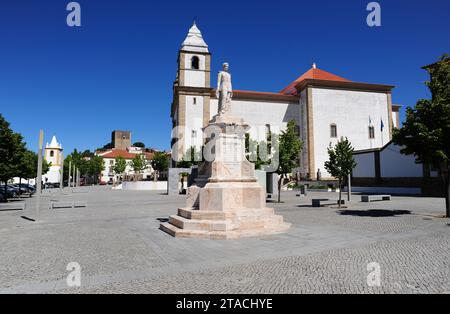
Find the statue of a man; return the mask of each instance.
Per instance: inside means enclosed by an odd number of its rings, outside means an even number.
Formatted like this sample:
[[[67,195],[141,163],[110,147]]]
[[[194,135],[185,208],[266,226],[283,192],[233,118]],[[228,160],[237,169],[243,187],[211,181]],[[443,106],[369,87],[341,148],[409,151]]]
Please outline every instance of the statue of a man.
[[[231,74],[228,72],[229,68],[229,64],[224,62],[223,67],[223,71],[219,71],[218,80],[217,86],[216,95],[218,99],[218,114],[221,115],[226,113],[230,110],[231,102],[233,95],[231,79]]]

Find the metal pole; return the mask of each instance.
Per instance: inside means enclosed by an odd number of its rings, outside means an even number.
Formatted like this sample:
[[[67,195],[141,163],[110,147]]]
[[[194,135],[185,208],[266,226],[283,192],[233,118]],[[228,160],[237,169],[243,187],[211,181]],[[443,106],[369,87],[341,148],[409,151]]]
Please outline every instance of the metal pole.
[[[61,193],[63,190],[63,186],[64,180],[63,181],[64,169],[64,156],[62,152],[61,153],[61,161],[60,178],[60,189]]]
[[[350,203],[351,199],[351,192],[352,194],[351,189],[351,174],[348,174],[348,200]]]
[[[68,181],[68,187],[70,187],[71,173],[72,165],[70,160],[69,162],[69,166]]]
[[[76,171],[76,168],[74,164],[73,172],[72,187],[75,187]]]
[[[34,221],[38,221],[40,217],[40,206],[42,187],[41,188],[42,182],[42,166],[43,158],[42,154],[43,144],[44,134],[43,130],[40,130],[39,136],[38,151],[38,159],[37,172],[36,193],[37,197],[36,204],[36,220]]]

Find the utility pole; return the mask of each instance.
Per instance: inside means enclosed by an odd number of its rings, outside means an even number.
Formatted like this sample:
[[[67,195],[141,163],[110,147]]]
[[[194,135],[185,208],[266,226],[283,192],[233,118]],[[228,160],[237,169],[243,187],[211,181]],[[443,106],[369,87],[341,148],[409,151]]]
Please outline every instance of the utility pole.
[[[70,188],[71,175],[72,165],[71,161],[69,161],[69,166],[68,181],[68,187]]]
[[[348,200],[350,203],[351,199],[351,192],[352,194],[351,189],[351,173],[349,173],[348,176]]]
[[[39,134],[38,151],[38,158],[37,173],[36,192],[37,196],[36,205],[36,217],[35,221],[38,221],[40,217],[40,206],[42,187],[42,166],[43,158],[42,154],[43,144],[44,134],[43,130],[40,130]]]
[[[61,168],[60,173],[61,171],[60,176],[60,190],[62,193],[63,189],[63,187],[64,179],[63,181],[64,171],[64,156],[62,152],[61,153]]]

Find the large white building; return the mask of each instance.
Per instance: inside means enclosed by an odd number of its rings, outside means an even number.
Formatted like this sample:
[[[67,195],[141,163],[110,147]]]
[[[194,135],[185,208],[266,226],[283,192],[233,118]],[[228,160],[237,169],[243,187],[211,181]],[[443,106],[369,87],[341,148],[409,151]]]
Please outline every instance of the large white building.
[[[53,136],[50,144],[46,143],[44,155],[44,159],[51,164],[49,170],[43,177],[43,183],[60,183],[61,175],[61,171],[63,163],[63,153],[62,145],[57,141],[56,136]]]
[[[147,163],[147,168],[142,171],[141,175],[143,180],[147,180],[153,175],[154,171],[150,164],[153,154],[154,153],[146,152],[142,149],[135,147],[129,147],[125,150],[115,149],[95,153],[99,156],[103,158],[104,162],[104,169],[101,173],[100,177],[101,182],[107,183],[120,181],[120,178],[124,176],[131,177],[135,175],[135,173],[130,163],[137,155],[143,155]],[[117,156],[125,159],[126,163],[126,168],[123,174],[113,172]],[[126,178],[122,178],[123,180]]]
[[[392,128],[399,125],[399,106],[392,104],[392,85],[370,84],[351,81],[320,69],[314,63],[312,68],[301,75],[288,86],[279,92],[267,92],[235,90],[231,107],[232,114],[243,118],[250,126],[250,135],[253,140],[265,140],[268,132],[277,133],[284,129],[290,120],[295,120],[299,128],[299,135],[305,146],[300,156],[301,164],[301,173],[304,178],[315,179],[319,168],[323,178],[330,177],[324,168],[324,163],[328,158],[327,147],[337,142],[340,137],[348,137],[357,150],[381,147],[391,140]],[[174,84],[171,114],[174,130],[172,137],[172,155],[174,160],[179,160],[190,146],[195,146],[200,149],[204,142],[202,130],[217,112],[218,101],[215,95],[215,89],[211,87],[211,55],[199,29],[195,24],[190,29],[179,51],[177,76]]]

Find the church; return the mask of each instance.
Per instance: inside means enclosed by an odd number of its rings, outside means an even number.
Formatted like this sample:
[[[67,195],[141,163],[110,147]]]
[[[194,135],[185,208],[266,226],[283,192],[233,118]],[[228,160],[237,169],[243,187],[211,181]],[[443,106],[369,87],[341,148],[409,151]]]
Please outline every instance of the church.
[[[290,84],[278,92],[253,91],[234,89],[231,110],[233,115],[241,117],[250,127],[249,134],[252,139],[258,141],[266,140],[268,134],[281,132],[290,120],[295,120],[298,126],[298,134],[303,143],[303,148],[300,158],[300,173],[302,178],[315,180],[319,169],[322,179],[331,178],[323,165],[328,159],[327,148],[335,143],[342,137],[348,137],[355,150],[381,148],[391,140],[393,127],[399,127],[399,110],[401,106],[392,103],[392,91],[394,87],[390,85],[356,82],[325,71],[313,64],[311,68],[301,75]],[[218,100],[211,81],[211,52],[195,22],[190,29],[178,53],[178,66],[176,78],[173,87],[173,99],[171,109],[171,116],[174,130],[172,134],[172,157],[174,161],[180,160],[188,149],[193,146],[200,150],[204,142],[202,130],[218,112]]]

